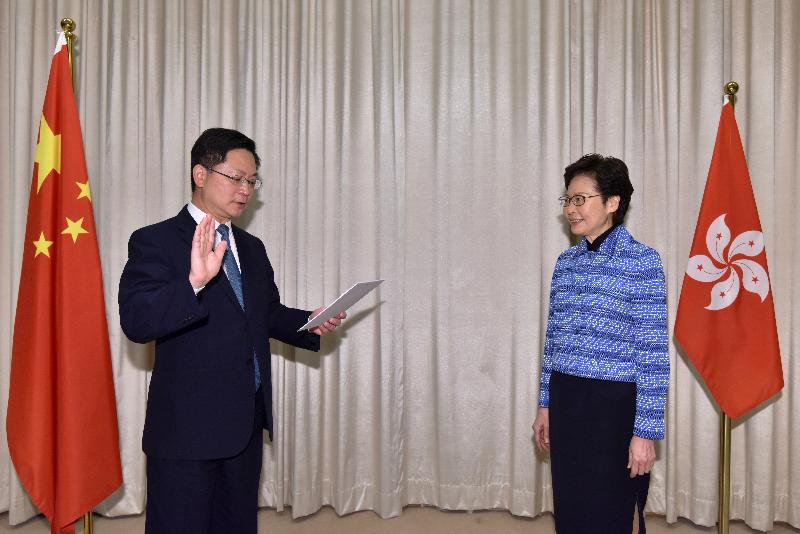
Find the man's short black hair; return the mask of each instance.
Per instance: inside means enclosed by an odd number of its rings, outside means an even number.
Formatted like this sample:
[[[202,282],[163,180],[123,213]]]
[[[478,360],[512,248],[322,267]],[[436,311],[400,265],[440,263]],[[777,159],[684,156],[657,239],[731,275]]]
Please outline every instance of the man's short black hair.
[[[564,176],[565,188],[567,188],[574,177],[581,175],[591,176],[595,181],[604,203],[612,196],[619,196],[620,200],[618,209],[613,215],[613,223],[618,224],[622,223],[628,208],[634,189],[630,180],[627,166],[621,159],[594,154],[587,154],[565,168]]]
[[[211,128],[204,131],[195,142],[191,150],[191,170],[198,164],[208,168],[223,162],[226,158],[228,151],[236,149],[245,149],[253,154],[257,168],[260,168],[260,158],[256,151],[255,141],[238,131],[224,128]],[[193,193],[196,188],[193,177],[190,170],[191,189]]]

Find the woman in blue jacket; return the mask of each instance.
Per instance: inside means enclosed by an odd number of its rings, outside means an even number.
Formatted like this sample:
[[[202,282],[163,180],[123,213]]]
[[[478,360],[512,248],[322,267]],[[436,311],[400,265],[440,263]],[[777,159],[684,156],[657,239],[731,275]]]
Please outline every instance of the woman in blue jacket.
[[[649,484],[649,473],[656,459],[654,441],[664,438],[664,415],[669,374],[667,343],[666,300],[663,266],[656,251],[636,241],[622,224],[633,190],[624,161],[591,153],[566,167],[564,175],[566,195],[559,199],[572,233],[583,239],[558,257],[552,279],[549,314],[544,350],[538,411],[533,427],[535,441],[540,450],[550,451],[556,531],[560,534],[600,532],[611,534],[632,532],[636,512],[639,517],[639,532],[644,532],[643,510]]]

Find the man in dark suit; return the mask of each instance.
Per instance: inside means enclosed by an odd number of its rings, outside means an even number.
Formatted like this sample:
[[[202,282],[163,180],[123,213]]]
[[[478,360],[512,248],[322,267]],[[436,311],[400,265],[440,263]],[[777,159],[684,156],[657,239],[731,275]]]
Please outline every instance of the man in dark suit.
[[[175,217],[133,232],[129,244],[129,256],[118,288],[121,327],[130,340],[140,343],[155,341],[156,356],[149,391],[142,447],[147,456],[147,533],[255,533],[264,428],[272,435],[270,337],[306,349],[319,351],[319,338],[337,328],[345,314],[329,320],[311,332],[296,330],[317,313],[283,306],[263,242],[230,222],[243,213],[254,190],[261,186],[257,173],[260,162],[254,141],[237,131],[217,128],[204,131],[191,150],[192,200]]]

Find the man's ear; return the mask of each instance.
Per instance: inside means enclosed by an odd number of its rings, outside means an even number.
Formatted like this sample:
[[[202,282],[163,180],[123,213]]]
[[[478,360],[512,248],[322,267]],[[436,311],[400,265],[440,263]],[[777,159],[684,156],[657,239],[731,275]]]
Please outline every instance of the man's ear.
[[[207,176],[207,170],[201,164],[196,164],[192,169],[192,176],[194,183],[196,187],[200,188],[204,187],[205,180]]]

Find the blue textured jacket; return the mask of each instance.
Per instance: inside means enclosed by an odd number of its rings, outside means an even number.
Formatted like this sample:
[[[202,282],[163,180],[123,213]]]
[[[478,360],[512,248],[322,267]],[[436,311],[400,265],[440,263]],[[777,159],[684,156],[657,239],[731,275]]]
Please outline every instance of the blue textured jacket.
[[[539,405],[549,407],[549,385],[552,371],[588,378],[637,383],[636,412],[633,434],[648,439],[664,439],[664,415],[669,377],[669,360],[667,350],[666,294],[662,263],[656,251],[634,240],[625,227],[619,224],[608,236],[596,252],[588,251],[586,239],[562,253],[557,260],[551,284],[550,306],[544,350]]]

